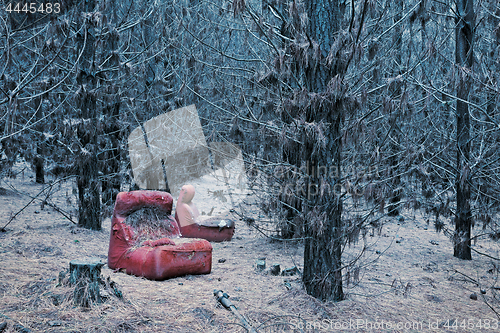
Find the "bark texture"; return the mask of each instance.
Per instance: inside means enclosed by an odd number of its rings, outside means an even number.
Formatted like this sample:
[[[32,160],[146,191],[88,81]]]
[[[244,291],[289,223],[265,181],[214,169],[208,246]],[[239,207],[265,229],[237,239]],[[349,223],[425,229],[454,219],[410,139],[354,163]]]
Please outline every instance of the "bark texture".
[[[79,47],[77,52],[83,49],[80,65],[79,77],[76,82],[81,86],[78,101],[79,107],[81,111],[81,120],[77,126],[77,134],[81,148],[76,161],[77,167],[77,183],[79,198],[79,208],[78,225],[85,228],[95,230],[100,230],[101,226],[100,183],[98,177],[99,173],[97,151],[97,130],[98,124],[96,88],[95,65],[95,30],[90,19],[84,18],[85,19],[82,35],[78,37]],[[88,13],[93,11],[95,6],[95,1],[86,1],[83,7],[83,11]]]
[[[474,16],[474,9],[473,0],[458,0],[456,3],[457,14],[456,23],[456,63],[459,67],[460,74],[457,92],[457,174],[456,180],[457,208],[455,220],[454,249],[454,256],[461,259],[471,260],[471,237],[472,217],[470,205],[471,190],[470,181],[470,165],[469,161],[470,155],[470,119],[468,105],[470,86],[470,72],[473,64]]]
[[[309,33],[314,49],[317,42],[318,51],[314,55],[317,59],[317,64],[309,68],[306,74],[308,90],[320,96],[311,102],[307,122],[325,125],[325,139],[323,144],[313,140],[306,139],[303,149],[305,154],[304,158],[305,162],[310,161],[312,171],[307,180],[306,208],[307,212],[305,230],[306,236],[304,252],[304,268],[303,281],[308,294],[325,301],[341,301],[344,297],[342,285],[341,257],[342,247],[342,203],[340,197],[340,178],[341,142],[340,135],[341,113],[341,102],[328,94],[328,84],[336,74],[336,69],[326,65],[326,59],[334,42],[334,37],[339,27],[340,6],[339,1],[305,1],[306,10],[309,20]],[[316,171],[324,167],[335,167],[338,172],[330,173],[321,173]]]

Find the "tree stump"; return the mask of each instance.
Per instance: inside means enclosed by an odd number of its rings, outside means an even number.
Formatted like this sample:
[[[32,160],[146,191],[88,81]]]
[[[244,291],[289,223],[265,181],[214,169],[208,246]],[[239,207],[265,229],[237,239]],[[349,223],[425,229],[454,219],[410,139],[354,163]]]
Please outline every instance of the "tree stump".
[[[101,268],[104,264],[98,259],[92,259],[88,260],[73,260],[70,262],[69,277],[68,281],[70,285],[74,285],[75,287],[73,296],[75,305],[79,306],[88,307],[93,303],[100,303],[101,299],[100,293],[101,273]]]

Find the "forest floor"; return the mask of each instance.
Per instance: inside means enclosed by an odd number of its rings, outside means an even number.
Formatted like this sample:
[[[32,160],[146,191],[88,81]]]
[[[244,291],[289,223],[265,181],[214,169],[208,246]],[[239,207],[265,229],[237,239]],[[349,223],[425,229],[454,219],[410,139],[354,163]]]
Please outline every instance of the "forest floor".
[[[162,281],[152,281],[102,268],[102,275],[116,283],[124,298],[109,295],[107,301],[84,308],[72,306],[70,287],[58,286],[58,273],[67,270],[72,259],[100,258],[106,264],[110,229],[110,218],[105,218],[101,231],[93,231],[80,228],[48,204],[42,204],[43,200],[76,217],[75,195],[71,181],[48,185],[35,184],[32,172],[27,168],[14,179],[4,179],[0,184],[0,229],[17,213],[21,211],[0,234],[0,323],[6,323],[6,332],[245,332],[234,315],[219,305],[213,296],[213,289],[220,289],[229,294],[232,301],[258,332],[490,332],[500,329],[496,312],[500,307],[496,293],[500,287],[498,282],[498,262],[474,252],[472,262],[454,258],[452,244],[446,235],[436,232],[420,212],[403,212],[404,219],[384,217],[381,230],[366,234],[357,244],[347,248],[344,257],[346,262],[362,253],[348,283],[344,283],[346,300],[336,303],[318,301],[305,293],[299,276],[272,276],[267,269],[273,264],[280,264],[282,269],[296,265],[303,271],[303,246],[298,242],[274,242],[243,221],[237,221],[235,236],[231,242],[213,243],[212,273],[207,275],[185,276]],[[253,196],[241,197],[238,208],[260,225],[267,219],[258,209]],[[480,237],[473,248],[496,258],[500,257],[498,243]],[[206,191],[213,199],[204,210],[217,206],[224,198],[224,192]],[[257,269],[256,260],[266,257],[267,268],[263,272]],[[43,188],[50,188],[50,197],[47,190],[22,210]],[[196,188],[203,199],[203,188]]]

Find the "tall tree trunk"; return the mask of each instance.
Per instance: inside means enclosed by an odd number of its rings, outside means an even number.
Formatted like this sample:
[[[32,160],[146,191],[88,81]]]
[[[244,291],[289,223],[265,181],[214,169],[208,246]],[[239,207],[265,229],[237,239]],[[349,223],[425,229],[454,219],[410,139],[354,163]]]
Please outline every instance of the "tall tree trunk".
[[[78,82],[81,86],[81,93],[79,99],[79,104],[81,111],[81,121],[78,126],[78,136],[82,148],[77,159],[77,184],[79,195],[79,210],[78,225],[86,228],[100,231],[101,227],[100,183],[98,177],[97,139],[98,135],[97,130],[98,125],[97,104],[97,99],[95,90],[96,84],[94,59],[95,55],[95,32],[90,19],[83,18],[84,20],[83,36],[79,37],[79,51],[83,47],[83,54],[81,58]],[[88,13],[94,11],[95,1],[90,0],[85,2],[83,11]]]
[[[390,121],[392,129],[392,139],[390,143],[390,151],[391,155],[389,159],[390,163],[391,191],[390,205],[388,207],[388,216],[396,216],[400,213],[399,209],[402,191],[401,186],[401,181],[398,168],[399,159],[398,158],[399,148],[398,146],[402,137],[399,133],[398,126],[400,107],[397,107],[391,110]],[[397,67],[392,73],[393,79],[396,79],[389,86],[389,93],[394,102],[401,99],[401,82],[395,78],[401,74],[402,58],[402,23],[400,23],[395,26],[393,38],[395,53],[394,61]],[[394,18],[394,25],[401,19],[403,10],[403,0],[396,0],[394,3],[394,9],[395,13]]]
[[[121,132],[118,122],[120,114],[120,107],[121,105],[118,86],[115,84],[111,84],[107,92],[110,95],[108,104],[104,107],[104,114],[106,117],[106,123],[103,127],[105,136],[109,139],[109,143],[110,147],[104,147],[105,153],[102,154],[101,169],[105,177],[101,183],[102,191],[102,203],[105,205],[113,204],[121,188],[120,157],[120,150]],[[106,46],[109,59],[109,65],[114,68],[109,75],[112,82],[117,82],[118,76],[119,56],[115,53],[117,52],[119,36],[116,30],[109,35]],[[118,4],[113,1],[109,3],[108,20],[115,29],[117,22],[117,12]]]
[[[326,147],[315,149],[321,143],[306,140],[303,149],[305,162],[310,161],[311,173],[306,183],[307,193],[305,206],[307,210],[305,230],[304,265],[303,281],[308,294],[325,301],[341,301],[344,297],[342,285],[341,259],[342,245],[342,204],[340,196],[340,181],[341,141],[340,137],[341,113],[341,102],[328,95],[327,90],[328,83],[336,74],[334,70],[326,66],[326,59],[334,41],[334,35],[338,31],[340,18],[340,1],[335,0],[331,1],[307,1],[305,4],[309,20],[309,27],[308,34],[313,41],[318,43],[320,50],[320,57],[318,66],[310,66],[306,74],[308,91],[325,95],[326,99],[320,98],[316,103],[313,101],[306,121],[325,124]],[[338,171],[319,174],[319,169],[325,167]],[[321,188],[325,190],[321,195]]]
[[[277,230],[283,239],[290,239],[303,236],[302,226],[298,221],[302,212],[302,199],[299,194],[293,190],[296,180],[295,175],[292,177],[282,177],[281,184],[285,190],[279,192],[278,201],[282,212],[283,210],[283,220],[277,226]],[[297,170],[301,167],[301,150],[300,143],[290,140],[281,145],[281,155],[282,161],[285,165],[292,166]],[[287,12],[288,0],[278,0],[276,5],[280,16],[282,20],[280,31],[281,34],[292,39],[293,37],[290,32],[293,28],[299,30],[300,26],[291,26],[281,15]],[[281,118],[284,124],[292,124],[296,119],[287,112],[283,112]],[[281,39],[281,47],[286,49],[288,41]],[[293,80],[289,80],[285,82],[293,87],[294,83]],[[291,23],[299,23],[293,21]]]
[[[468,104],[470,85],[470,71],[472,67],[473,59],[473,39],[474,15],[473,0],[457,0],[456,5],[457,18],[456,19],[456,62],[459,67],[460,72],[457,93],[457,173],[456,181],[457,209],[455,220],[454,249],[454,256],[462,259],[471,260],[471,234],[472,218],[470,204],[470,165],[469,161],[470,153],[470,119],[469,115]]]

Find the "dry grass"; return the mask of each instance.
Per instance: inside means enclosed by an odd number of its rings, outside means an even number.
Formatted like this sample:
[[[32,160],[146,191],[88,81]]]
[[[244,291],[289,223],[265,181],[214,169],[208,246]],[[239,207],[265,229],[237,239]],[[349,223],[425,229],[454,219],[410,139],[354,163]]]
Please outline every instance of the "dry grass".
[[[173,217],[167,214],[163,211],[155,207],[145,207],[135,211],[129,215],[127,217],[123,222],[133,227],[138,236],[135,241],[135,247],[139,247],[146,241],[153,241],[164,237],[171,234],[173,229]]]
[[[451,319],[478,321],[497,318],[485,301],[497,309],[498,301],[494,298],[497,286],[498,266],[487,257],[475,255],[473,261],[462,261],[453,257],[451,243],[443,234],[437,234],[427,226],[425,216],[405,214],[405,222],[399,225],[394,219],[386,219],[380,234],[368,235],[358,245],[348,249],[344,255],[346,262],[365,249],[358,268],[359,278],[351,278],[346,300],[337,304],[318,302],[303,291],[299,276],[273,276],[257,270],[254,264],[259,257],[266,257],[267,266],[278,262],[284,268],[297,264],[302,269],[302,246],[296,242],[280,243],[269,241],[240,220],[233,241],[213,245],[213,261],[212,274],[181,277],[164,281],[152,281],[112,271],[105,265],[102,270],[103,278],[114,280],[124,297],[120,299],[108,291],[108,301],[86,308],[74,307],[72,300],[72,289],[68,286],[58,286],[58,273],[67,269],[72,259],[100,258],[106,263],[111,219],[104,220],[102,231],[92,231],[78,228],[46,204],[44,210],[36,200],[7,227],[7,232],[0,233],[0,322],[8,322],[6,332],[19,332],[23,327],[35,332],[246,332],[231,313],[218,305],[213,296],[213,289],[225,290],[239,310],[259,332],[335,332],[334,325],[363,319],[373,324],[382,321],[394,323],[423,323],[422,327],[407,329],[387,329],[386,332],[492,332],[487,329],[429,329],[429,323],[442,324]],[[0,197],[0,227],[30,199],[26,194],[35,195],[43,186],[34,183],[31,178],[7,180],[19,193],[5,183],[0,185],[6,189]],[[67,211],[74,210],[74,198],[65,195],[72,192],[70,183],[65,183],[49,198],[50,202]],[[483,238],[474,249],[498,257],[498,244]],[[262,217],[253,204],[244,207],[258,223]],[[343,332],[381,332],[385,330],[354,327]],[[468,298],[473,291],[478,294],[478,301]],[[488,290],[484,296],[479,292],[480,287]]]
[[[153,228],[170,229],[171,227],[169,221],[171,215],[168,214],[161,210],[156,207],[144,207],[137,210],[126,217],[125,222],[135,228],[138,228],[146,224]]]

